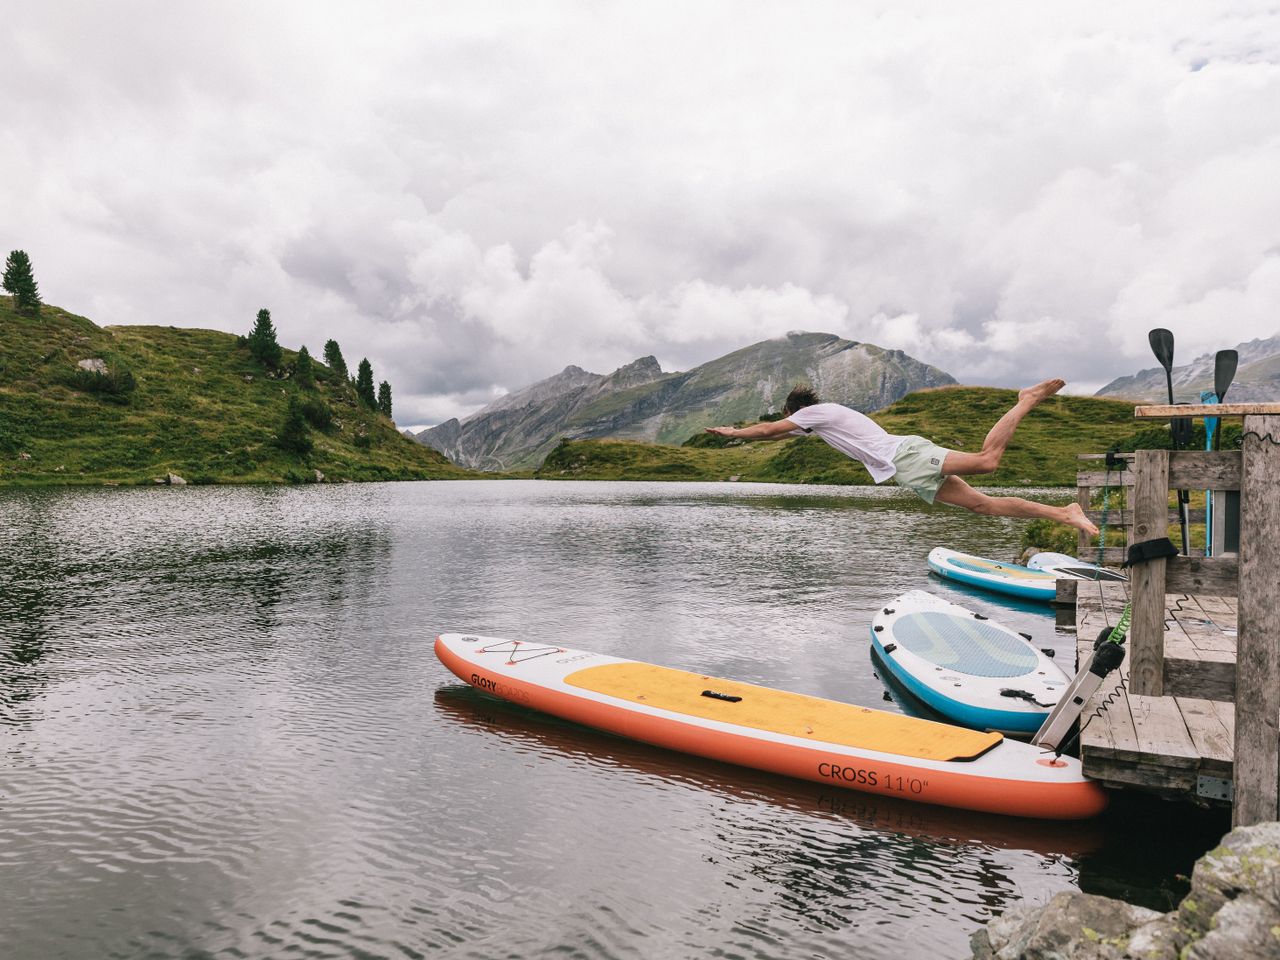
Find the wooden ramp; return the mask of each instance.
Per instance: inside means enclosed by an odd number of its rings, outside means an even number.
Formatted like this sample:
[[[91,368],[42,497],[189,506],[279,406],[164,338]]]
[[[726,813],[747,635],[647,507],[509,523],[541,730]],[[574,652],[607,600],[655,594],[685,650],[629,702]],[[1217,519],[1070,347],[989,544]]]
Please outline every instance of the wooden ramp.
[[[1096,693],[1083,713],[1080,752],[1085,774],[1112,788],[1140,788],[1174,798],[1208,802],[1229,800],[1233,774],[1235,662],[1237,611],[1235,598],[1166,593],[1164,682],[1165,696],[1138,696],[1128,689],[1128,656],[1118,673],[1113,673]],[[1078,663],[1090,654],[1099,631],[1117,622],[1127,598],[1128,584],[1080,584],[1076,600]]]

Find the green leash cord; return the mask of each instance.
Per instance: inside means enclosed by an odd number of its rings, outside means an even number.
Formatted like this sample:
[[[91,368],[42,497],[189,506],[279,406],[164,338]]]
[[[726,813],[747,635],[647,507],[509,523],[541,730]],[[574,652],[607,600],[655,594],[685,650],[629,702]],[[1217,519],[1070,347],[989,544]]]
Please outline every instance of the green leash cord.
[[[1132,606],[1131,602],[1125,605],[1120,618],[1107,636],[1106,643],[1123,644],[1125,639],[1130,625]]]

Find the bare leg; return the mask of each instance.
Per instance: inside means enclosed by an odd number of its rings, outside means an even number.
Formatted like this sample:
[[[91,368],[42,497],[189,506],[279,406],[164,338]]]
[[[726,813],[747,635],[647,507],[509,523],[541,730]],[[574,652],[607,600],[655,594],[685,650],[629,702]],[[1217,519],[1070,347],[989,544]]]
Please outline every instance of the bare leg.
[[[1086,516],[1078,503],[1071,503],[1061,508],[1016,497],[992,497],[976,490],[959,477],[951,476],[946,478],[934,501],[961,507],[981,515],[1026,518],[1043,518],[1070,525],[1094,537],[1099,529]]]
[[[979,453],[968,453],[960,451],[949,451],[942,466],[943,476],[962,476],[991,473],[996,470],[1018,424],[1040,402],[1059,391],[1066,383],[1060,379],[1051,379],[1020,391],[1017,404],[1002,416],[989,432]]]

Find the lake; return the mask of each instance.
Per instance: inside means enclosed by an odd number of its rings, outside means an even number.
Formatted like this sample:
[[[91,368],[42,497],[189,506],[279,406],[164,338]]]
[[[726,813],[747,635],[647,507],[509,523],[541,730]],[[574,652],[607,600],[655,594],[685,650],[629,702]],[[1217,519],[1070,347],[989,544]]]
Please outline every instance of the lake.
[[[895,489],[757,485],[481,481],[288,487],[0,490],[0,926],[5,960],[244,957],[935,958],[968,956],[968,935],[1011,905],[1078,888],[1168,910],[1182,894],[1193,861],[1228,829],[1223,817],[1127,797],[1093,823],[1047,824],[968,814],[793,781],[631,743],[491,700],[454,679],[431,652],[437,632],[466,631],[573,646],[891,710],[914,710],[888,697],[868,653],[870,615],[904,590],[924,587],[1032,634],[1071,673],[1075,643],[1047,606],[1009,605],[930,577],[924,557],[937,544],[1008,560],[1017,556],[1023,524],[926,506]]]

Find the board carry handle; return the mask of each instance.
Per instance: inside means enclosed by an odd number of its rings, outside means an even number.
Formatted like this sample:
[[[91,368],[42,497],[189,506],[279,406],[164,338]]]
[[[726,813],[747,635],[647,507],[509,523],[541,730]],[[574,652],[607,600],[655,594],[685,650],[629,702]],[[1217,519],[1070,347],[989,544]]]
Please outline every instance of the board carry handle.
[[[710,690],[703,690],[701,696],[728,702],[735,703],[740,702],[743,698],[740,696],[722,693]]]

